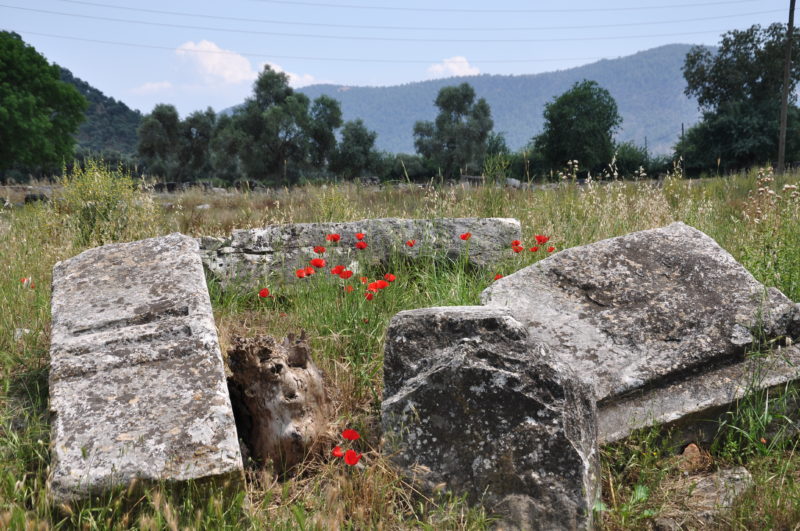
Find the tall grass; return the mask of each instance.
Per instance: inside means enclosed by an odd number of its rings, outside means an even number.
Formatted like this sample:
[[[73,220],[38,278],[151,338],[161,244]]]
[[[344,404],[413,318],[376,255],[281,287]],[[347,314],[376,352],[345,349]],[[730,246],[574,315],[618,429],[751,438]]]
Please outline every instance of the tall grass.
[[[223,350],[234,335],[309,333],[316,363],[323,369],[336,410],[335,427],[356,427],[362,434],[358,449],[365,453],[362,467],[350,468],[325,456],[314,457],[294,478],[280,482],[268,470],[248,472],[247,496],[211,495],[190,490],[179,493],[165,485],[128,493],[122,492],[70,507],[50,507],[44,486],[49,465],[47,393],[50,279],[54,263],[95,245],[181,231],[196,236],[229,234],[231,230],[285,222],[342,221],[393,216],[423,218],[487,215],[517,218],[522,222],[524,243],[531,247],[533,234],[547,234],[558,250],[681,220],[711,235],[761,281],[800,300],[800,216],[796,174],[777,178],[759,171],[723,179],[687,181],[673,175],[661,182],[596,182],[583,186],[568,182],[537,190],[511,190],[493,187],[364,188],[351,184],[312,186],[254,194],[204,195],[196,190],[156,202],[128,176],[95,163],[67,178],[51,204],[26,206],[0,215],[0,376],[0,527],[112,528],[351,529],[393,528],[482,529],[491,526],[491,516],[450,496],[426,498],[397,476],[382,452],[379,410],[382,393],[382,345],[389,318],[400,310],[427,306],[473,304],[498,273],[507,274],[546,256],[545,252],[513,254],[507,241],[496,244],[508,249],[508,261],[493,271],[466,267],[464,262],[395,260],[381,269],[365,267],[359,274],[374,280],[389,272],[398,278],[371,301],[364,299],[363,286],[348,295],[334,276],[321,274],[289,285],[262,283],[274,296],[261,300],[253,289],[222,289],[214,279],[208,279]],[[672,474],[668,459],[677,451],[650,432],[606,450],[604,458],[605,512],[600,524],[610,529],[644,527],[659,513],[661,481]],[[756,478],[756,489],[730,515],[731,528],[766,522],[778,527],[798,515],[797,460],[790,435],[784,444],[742,456]],[[720,463],[732,462],[730,448],[745,448],[746,440],[732,436],[720,434],[720,441],[734,440],[713,456]],[[728,426],[750,431],[758,420],[745,407],[729,419]]]

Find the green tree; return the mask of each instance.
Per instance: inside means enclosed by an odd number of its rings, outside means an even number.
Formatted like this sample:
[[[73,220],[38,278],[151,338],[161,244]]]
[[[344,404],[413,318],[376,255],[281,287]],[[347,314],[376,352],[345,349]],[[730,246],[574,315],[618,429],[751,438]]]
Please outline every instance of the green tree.
[[[715,51],[699,46],[691,49],[684,62],[683,72],[687,85],[684,93],[697,98],[703,117],[699,123],[689,130],[683,142],[678,144],[676,151],[683,156],[687,170],[713,169],[730,170],[768,162],[777,156],[779,118],[786,40],[786,25],[775,23],[766,28],[756,25],[744,30],[734,30],[723,34],[719,48]],[[790,105],[787,141],[787,158],[798,157],[797,126],[798,108]],[[795,90],[800,79],[800,63],[795,59],[790,72],[790,94],[792,104],[796,99]],[[800,43],[794,39],[792,54],[793,58],[800,56]]]
[[[137,131],[138,139],[137,150],[142,162],[150,173],[165,177],[171,180],[178,178],[180,170],[179,156],[179,139],[180,121],[178,113],[174,106],[169,104],[157,104],[149,115],[144,117]]]
[[[221,115],[217,121],[210,143],[210,162],[215,177],[233,183],[245,177],[244,171],[239,154],[240,149],[244,142],[244,138],[233,117],[228,115]]]
[[[417,122],[414,127],[415,147],[417,152],[440,169],[445,177],[454,177],[460,174],[480,170],[487,147],[487,141],[493,126],[490,107],[483,97],[475,102],[475,91],[467,82],[458,86],[442,87],[434,103],[440,110],[435,122]]]
[[[31,46],[26,44],[18,34],[0,30],[0,170],[18,166],[52,169],[72,156],[75,143],[74,134],[82,121],[88,104],[85,98],[72,86],[60,80],[60,67],[50,63]]]
[[[346,178],[353,178],[375,170],[379,160],[379,155],[375,149],[376,133],[367,129],[362,120],[347,121],[341,130],[342,137],[331,160],[331,170]]]
[[[320,169],[327,165],[336,148],[336,138],[334,131],[342,126],[342,113],[338,101],[326,95],[322,95],[313,101],[310,111],[309,133],[310,139],[310,163]]]
[[[551,170],[562,169],[568,160],[578,160],[581,167],[596,173],[602,170],[613,158],[615,145],[612,137],[622,122],[615,101],[608,91],[600,86],[594,81],[586,80],[574,84],[572,88],[545,105],[543,132],[534,139],[534,146]]]
[[[215,126],[216,114],[210,107],[205,111],[196,111],[180,122],[179,131],[178,159],[180,170],[181,180],[196,180],[200,178],[209,178],[212,173],[210,150],[210,145]]]

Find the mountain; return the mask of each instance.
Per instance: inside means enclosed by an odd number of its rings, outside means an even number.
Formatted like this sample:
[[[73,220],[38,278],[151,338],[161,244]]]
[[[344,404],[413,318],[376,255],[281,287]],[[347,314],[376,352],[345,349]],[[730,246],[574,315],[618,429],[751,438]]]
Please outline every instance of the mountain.
[[[391,152],[414,152],[412,131],[415,121],[434,120],[437,112],[433,103],[440,88],[465,82],[473,86],[478,97],[484,97],[491,107],[495,131],[505,133],[507,143],[511,149],[520,149],[542,130],[544,105],[583,79],[593,80],[608,90],[616,100],[623,123],[616,139],[644,145],[646,137],[648,148],[652,153],[661,154],[669,152],[680,136],[682,122],[687,127],[700,119],[696,102],[684,96],[685,81],[681,71],[685,56],[692,45],[674,43],[620,58],[600,61],[571,69],[530,75],[483,75],[433,80],[386,87],[354,87],[325,84],[308,86],[298,90],[313,99],[324,94],[340,101],[345,120],[363,119],[367,127],[378,133],[377,148]]]
[[[86,112],[86,119],[80,126],[76,136],[78,150],[98,152],[105,152],[114,151],[124,154],[135,154],[137,143],[137,129],[142,119],[142,115],[139,111],[131,109],[122,102],[107,96],[84,81],[74,76],[68,69],[61,67],[61,80],[75,86],[78,90],[89,101],[89,106]]]

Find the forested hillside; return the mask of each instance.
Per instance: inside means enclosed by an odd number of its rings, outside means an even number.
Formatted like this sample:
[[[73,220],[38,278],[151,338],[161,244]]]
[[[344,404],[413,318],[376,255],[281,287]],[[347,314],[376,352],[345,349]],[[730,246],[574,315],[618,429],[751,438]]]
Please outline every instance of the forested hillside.
[[[71,84],[88,100],[89,106],[86,112],[86,119],[80,126],[77,136],[77,151],[106,152],[114,151],[124,154],[136,154],[137,137],[136,132],[143,116],[139,111],[130,109],[126,104],[107,96],[81,79],[74,77],[68,69],[61,67],[61,80]]]
[[[650,152],[667,154],[679,139],[682,122],[688,127],[699,119],[696,102],[684,96],[685,82],[681,69],[691,45],[675,44],[655,48],[617,59],[605,60],[572,69],[532,75],[503,76],[499,75],[482,75],[427,81],[388,87],[350,87],[331,85],[315,85],[299,89],[313,99],[324,93],[340,101],[345,120],[362,119],[368,128],[377,132],[377,148],[392,152],[414,152],[412,130],[417,120],[432,120],[437,113],[433,101],[441,87],[466,82],[474,86],[477,96],[486,99],[491,107],[496,132],[504,132],[509,147],[517,149],[527,144],[532,137],[541,132],[543,105],[569,89],[574,82],[586,79],[593,80],[609,91],[616,101],[623,121],[618,140],[644,145],[646,136]]]

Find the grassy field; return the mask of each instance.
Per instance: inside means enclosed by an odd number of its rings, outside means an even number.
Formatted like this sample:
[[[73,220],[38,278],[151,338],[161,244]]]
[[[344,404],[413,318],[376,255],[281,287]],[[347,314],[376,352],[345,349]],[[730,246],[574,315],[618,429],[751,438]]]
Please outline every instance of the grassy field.
[[[308,331],[316,363],[323,369],[336,411],[332,429],[356,428],[362,436],[355,446],[365,454],[357,468],[326,455],[311,457],[300,472],[286,481],[277,480],[269,469],[248,471],[247,497],[172,491],[165,487],[118,493],[80,505],[53,507],[47,503],[45,484],[49,466],[48,371],[50,279],[54,263],[93,246],[114,241],[128,241],[177,231],[196,236],[229,234],[231,230],[284,222],[345,221],[377,217],[424,218],[474,216],[513,217],[521,220],[525,244],[533,245],[533,234],[546,234],[558,250],[681,220],[711,235],[763,283],[777,287],[795,301],[800,300],[800,198],[797,173],[776,178],[759,170],[727,178],[688,181],[672,175],[662,182],[615,182],[580,186],[567,182],[552,188],[529,191],[482,188],[369,189],[352,185],[316,186],[258,194],[204,195],[197,191],[159,199],[137,192],[127,177],[115,176],[98,164],[67,178],[53,203],[25,206],[0,215],[0,528],[27,529],[69,528],[216,529],[397,529],[483,529],[491,526],[492,516],[450,496],[424,497],[401,479],[382,454],[379,415],[382,390],[382,342],[389,319],[400,310],[439,305],[474,304],[496,274],[507,274],[547,256],[545,252],[513,254],[507,242],[496,242],[510,251],[507,263],[493,271],[466,268],[462,262],[392,263],[386,269],[366,271],[371,280],[392,272],[398,279],[369,302],[358,289],[348,296],[322,274],[297,285],[264,285],[274,296],[262,300],[254,289],[221,289],[213,280],[208,281],[223,350],[234,336]],[[755,485],[720,522],[725,529],[793,529],[800,523],[800,458],[795,451],[798,437],[774,438],[766,425],[780,418],[781,397],[752,395],[731,414],[709,451],[709,469],[742,464],[754,475]],[[670,481],[680,476],[674,457],[678,451],[652,430],[603,449],[603,503],[597,515],[599,529],[647,529],[651,520],[681,505]]]

